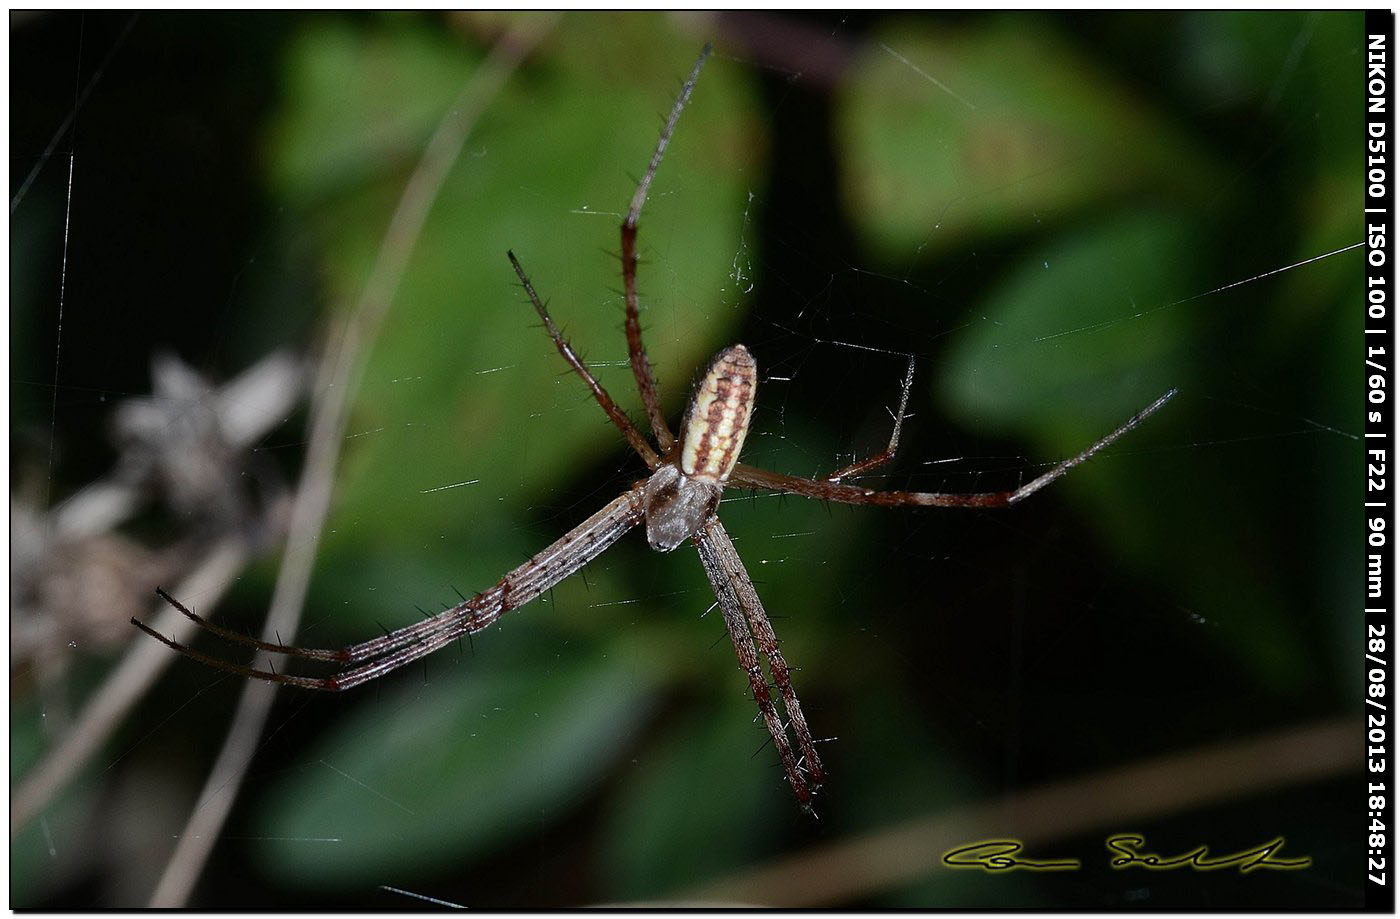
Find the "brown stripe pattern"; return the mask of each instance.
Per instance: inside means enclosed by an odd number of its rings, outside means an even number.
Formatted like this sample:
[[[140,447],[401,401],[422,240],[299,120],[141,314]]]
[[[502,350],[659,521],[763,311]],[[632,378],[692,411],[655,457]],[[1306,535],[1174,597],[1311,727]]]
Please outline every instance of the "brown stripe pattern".
[[[743,345],[734,345],[722,351],[715,357],[694,393],[686,418],[680,464],[682,472],[688,476],[707,476],[724,483],[737,461],[749,428],[756,393],[757,375],[756,361]]]

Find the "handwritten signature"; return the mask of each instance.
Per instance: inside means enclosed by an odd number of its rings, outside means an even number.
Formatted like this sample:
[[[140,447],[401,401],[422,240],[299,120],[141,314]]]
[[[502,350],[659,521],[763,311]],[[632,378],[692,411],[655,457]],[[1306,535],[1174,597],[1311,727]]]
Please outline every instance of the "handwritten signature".
[[[1025,858],[1013,858],[1014,854],[1022,850],[1022,843],[1012,840],[991,840],[948,851],[943,856],[944,863],[953,867],[978,867],[991,872],[1021,869],[1042,871],[1078,869],[1081,865],[1079,859],[1047,860],[1037,860]]]
[[[1110,866],[1119,870],[1135,865],[1154,870],[1169,870],[1182,867],[1190,867],[1196,870],[1209,871],[1238,866],[1241,875],[1262,868],[1281,870],[1297,870],[1311,866],[1311,857],[1275,858],[1275,854],[1284,847],[1285,839],[1280,836],[1252,848],[1221,856],[1211,857],[1207,846],[1203,844],[1181,855],[1165,857],[1152,853],[1143,853],[1138,850],[1147,843],[1143,835],[1123,834],[1107,838],[1105,842],[1106,848],[1120,854],[1110,861]]]
[[[1146,839],[1143,835],[1127,833],[1110,836],[1105,841],[1105,847],[1115,856],[1108,863],[1114,870],[1123,870],[1134,866],[1157,871],[1185,868],[1200,871],[1212,871],[1234,867],[1244,875],[1259,869],[1298,870],[1311,866],[1311,857],[1283,857],[1278,855],[1286,840],[1280,836],[1256,846],[1225,855],[1211,856],[1208,846],[1203,844],[1178,855],[1166,856],[1144,850]],[[977,868],[989,872],[1018,870],[1043,871],[1076,870],[1081,867],[1080,859],[1041,859],[1018,856],[1025,846],[1019,840],[999,839],[980,842],[950,850],[943,855],[943,863],[956,868]]]

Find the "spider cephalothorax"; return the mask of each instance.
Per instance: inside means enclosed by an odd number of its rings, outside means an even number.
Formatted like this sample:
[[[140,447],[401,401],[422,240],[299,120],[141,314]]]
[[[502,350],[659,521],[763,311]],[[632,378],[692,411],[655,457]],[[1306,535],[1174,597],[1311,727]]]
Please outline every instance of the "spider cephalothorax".
[[[340,665],[340,672],[326,677],[299,676],[230,663],[177,643],[133,619],[134,625],[181,653],[227,672],[308,689],[339,691],[373,680],[495,623],[505,613],[523,605],[585,566],[631,529],[644,521],[649,545],[659,551],[671,551],[688,539],[695,545],[738,659],[794,794],[805,811],[824,779],[824,770],[766,611],[716,511],[725,486],[768,490],[857,505],[920,507],[1002,508],[1018,503],[1110,444],[1164,404],[1176,391],[1170,391],[1091,446],[1016,489],[974,494],[878,490],[849,484],[845,480],[874,471],[894,458],[916,366],[910,356],[891,438],[885,450],[819,478],[796,477],[737,463],[752,417],[757,380],[756,360],[742,344],[721,350],[695,387],[678,440],[667,425],[642,341],[636,285],[636,236],[639,216],[662,156],[710,48],[706,47],[677,99],[621,227],[621,253],[629,361],[655,440],[654,446],[619,407],[563,337],[513,254],[507,253],[526,294],[558,350],[651,473],[490,588],[434,616],[349,647],[334,649],[303,648],[249,638],[204,620],[158,589],[161,596],[202,627],[228,640],[263,651]]]

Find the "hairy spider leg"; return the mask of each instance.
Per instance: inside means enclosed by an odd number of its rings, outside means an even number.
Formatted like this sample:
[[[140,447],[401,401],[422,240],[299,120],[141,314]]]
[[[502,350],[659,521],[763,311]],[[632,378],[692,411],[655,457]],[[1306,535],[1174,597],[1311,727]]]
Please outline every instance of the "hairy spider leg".
[[[296,676],[234,664],[196,650],[167,637],[133,618],[132,624],[187,657],[229,673],[311,689],[337,691],[348,689],[426,656],[459,637],[481,631],[505,613],[526,604],[587,564],[640,522],[643,516],[642,489],[639,485],[619,496],[571,531],[501,579],[493,588],[427,619],[375,639],[341,649],[311,649],[269,643],[219,627],[193,613],[161,590],[159,594],[198,625],[236,644],[307,659],[360,665],[328,677],[319,678]]]
[[[731,486],[771,489],[831,501],[856,505],[962,507],[1008,507],[1028,497],[1061,477],[1071,469],[1085,461],[1137,426],[1176,395],[1177,389],[1173,388],[1107,435],[1077,455],[1060,463],[1034,480],[1014,490],[984,493],[946,493],[899,491],[882,491],[817,479],[811,479],[774,472],[740,463],[735,468],[729,480]]]
[[[814,740],[795,692],[790,673],[767,614],[737,551],[718,517],[712,517],[695,540],[703,565],[723,606],[726,598],[737,605],[747,619],[748,628],[760,652],[768,659],[770,671],[783,701],[783,705],[803,758],[795,769],[805,765],[811,792],[815,792],[824,782],[825,774]],[[803,794],[794,786],[800,799]]]
[[[633,449],[640,456],[650,469],[655,469],[659,464],[659,457],[623,410],[614,401],[559,331],[513,252],[508,251],[507,255],[527,295],[559,352],[570,366],[584,381],[599,404]]]
[[[674,438],[662,411],[652,368],[643,345],[636,285],[637,254],[636,243],[639,216],[652,183],[680,116],[692,93],[701,71],[713,48],[707,42],[684,84],[662,129],[659,139],[648,166],[635,192],[621,227],[621,256],[626,312],[625,326],[631,367],[655,438],[663,456],[671,450]]]
[[[459,637],[463,632],[454,629],[432,634],[418,643],[406,646],[393,653],[329,677],[319,678],[284,674],[237,664],[206,654],[167,637],[134,618],[131,622],[150,636],[183,655],[212,668],[242,677],[294,686],[299,688],[326,691],[343,691],[387,673],[399,667],[430,654]],[[487,626],[496,618],[492,616],[477,625],[471,617],[464,621],[471,632]]]
[[[909,395],[913,381],[915,369],[915,357],[911,354],[908,358],[908,363],[902,385],[899,407],[894,419],[894,425],[891,437],[885,449],[878,453],[837,470],[826,477],[827,482],[838,482],[846,478],[869,473],[883,466],[892,460],[896,454],[903,421],[906,413]]]
[[[746,603],[757,603],[757,596],[717,517],[712,517],[703,529],[692,538],[714,591],[741,668],[749,678],[752,694],[777,751],[788,781],[802,809],[810,814],[814,789],[801,772],[787,735],[787,729],[777,711],[755,647],[750,629],[755,617],[747,608]],[[770,656],[770,666],[800,743],[806,728],[784,665],[780,672]],[[813,747],[808,763],[816,781],[820,782],[821,768]],[[767,624],[761,605],[757,605],[758,615]],[[809,733],[803,751],[812,745]]]

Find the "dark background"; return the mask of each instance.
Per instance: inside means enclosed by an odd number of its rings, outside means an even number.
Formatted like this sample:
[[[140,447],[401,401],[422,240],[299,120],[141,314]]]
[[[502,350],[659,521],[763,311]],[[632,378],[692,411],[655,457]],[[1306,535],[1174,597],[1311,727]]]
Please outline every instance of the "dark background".
[[[690,552],[657,557],[632,535],[574,580],[473,642],[342,698],[285,691],[190,904],[209,907],[412,906],[384,884],[478,907],[671,900],[765,863],[1146,759],[1357,716],[1361,687],[1360,251],[1211,292],[1360,241],[1361,15],[1143,12],[1118,16],[564,16],[486,110],[433,209],[357,395],[299,642],[333,647],[485,586],[608,500],[642,473],[529,315],[503,255],[511,247],[614,396],[640,418],[624,364],[615,228],[679,84],[705,39],[716,45],[642,216],[642,286],[649,345],[673,418],[693,369],[725,342],[745,341],[766,375],[746,461],[812,475],[882,446],[908,352],[918,373],[891,487],[965,491],[1012,487],[1107,431],[1172,385],[1182,392],[1158,417],[1064,481],[1009,513],[855,509],[763,496],[726,503],[723,515],[770,611],[830,768],[815,824],[795,811]],[[169,350],[218,384],[277,348],[311,356],[357,296],[400,190],[438,119],[509,16],[265,14],[14,14],[11,21],[11,490],[32,506],[54,505],[118,461],[106,431],[115,404],[150,392],[151,354]],[[838,906],[1355,907],[1361,898],[1360,730],[1355,769],[1275,787],[1263,762],[1256,793],[1038,843],[1035,855],[1082,857],[1084,871],[1044,876],[952,873],[929,852],[926,872],[862,886]],[[178,660],[83,770],[11,843],[11,903],[52,908],[137,905],[147,900],[226,732],[239,681]],[[12,786],[34,766],[137,635],[107,629],[69,649],[56,693],[21,659],[11,666]],[[1101,851],[1107,833],[1140,830],[1163,851],[1236,851],[1281,835],[1314,865],[1304,872],[1112,873]],[[272,550],[215,607],[223,621],[257,631],[276,572]],[[211,523],[158,504],[125,529],[151,550],[208,539]],[[246,467],[294,483],[303,456],[304,411],[268,434]],[[979,838],[1019,836],[1011,820],[984,826]]]

